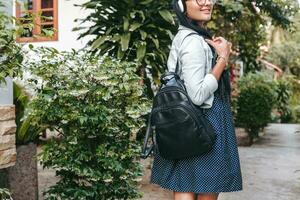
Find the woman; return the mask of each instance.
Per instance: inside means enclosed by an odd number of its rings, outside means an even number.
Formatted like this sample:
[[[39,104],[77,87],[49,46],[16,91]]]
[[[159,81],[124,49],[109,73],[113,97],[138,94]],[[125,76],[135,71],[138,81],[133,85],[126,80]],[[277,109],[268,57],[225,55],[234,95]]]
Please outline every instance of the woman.
[[[218,196],[220,192],[231,192],[243,189],[239,157],[232,115],[230,108],[230,88],[229,75],[228,71],[225,67],[229,59],[231,44],[222,37],[212,38],[210,34],[205,28],[205,23],[209,21],[211,17],[213,5],[217,0],[173,0],[173,6],[178,18],[180,25],[177,33],[173,40],[168,62],[168,67],[169,71],[175,71],[177,60],[179,58],[179,73],[185,84],[187,92],[193,103],[204,109],[205,116],[212,125],[216,133],[217,138],[212,150],[202,155],[175,161],[166,160],[159,156],[159,154],[155,155],[151,175],[151,183],[160,185],[163,188],[174,191],[174,200],[217,200]],[[219,59],[214,60],[216,53]]]

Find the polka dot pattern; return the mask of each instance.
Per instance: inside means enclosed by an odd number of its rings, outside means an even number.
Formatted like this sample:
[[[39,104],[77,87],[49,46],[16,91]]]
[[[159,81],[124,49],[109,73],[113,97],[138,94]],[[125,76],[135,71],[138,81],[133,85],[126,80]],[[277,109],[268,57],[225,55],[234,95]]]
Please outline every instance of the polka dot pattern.
[[[186,192],[203,193],[214,192],[214,193],[238,191],[243,189],[239,155],[238,151],[233,119],[230,106],[230,101],[228,96],[223,98],[215,92],[212,108],[205,109],[205,116],[211,123],[216,132],[217,138],[213,146],[212,150],[204,154],[176,161],[172,160],[167,160],[161,157],[158,153],[154,155],[154,159],[151,171],[151,176],[150,183],[159,185],[163,188],[179,192]]]

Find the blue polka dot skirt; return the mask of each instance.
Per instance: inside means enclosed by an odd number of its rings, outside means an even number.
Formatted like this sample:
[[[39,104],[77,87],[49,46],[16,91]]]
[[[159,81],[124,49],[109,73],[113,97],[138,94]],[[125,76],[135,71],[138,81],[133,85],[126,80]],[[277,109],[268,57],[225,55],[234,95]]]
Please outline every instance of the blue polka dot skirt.
[[[209,193],[231,192],[241,190],[243,189],[242,181],[242,177],[236,138],[233,119],[231,111],[229,98],[223,98],[216,93],[215,94],[212,107],[205,110],[205,116],[211,123],[216,132],[217,138],[213,146],[212,150],[204,154],[176,161],[163,159],[157,152],[154,156],[154,159],[151,171],[151,176],[150,183],[160,185],[162,188],[178,192]]]

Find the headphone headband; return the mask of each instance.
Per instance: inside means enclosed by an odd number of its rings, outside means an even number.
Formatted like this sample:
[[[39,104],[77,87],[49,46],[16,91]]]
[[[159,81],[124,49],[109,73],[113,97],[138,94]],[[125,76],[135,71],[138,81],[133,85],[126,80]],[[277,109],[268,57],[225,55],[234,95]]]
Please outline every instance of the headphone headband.
[[[178,0],[178,4],[179,8],[182,13],[185,12],[185,7],[182,1],[183,0]]]

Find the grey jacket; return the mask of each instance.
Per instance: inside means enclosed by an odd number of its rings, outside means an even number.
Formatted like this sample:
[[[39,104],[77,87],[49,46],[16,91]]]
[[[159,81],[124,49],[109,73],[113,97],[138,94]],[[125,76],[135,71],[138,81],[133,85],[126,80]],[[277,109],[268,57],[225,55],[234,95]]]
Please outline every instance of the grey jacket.
[[[169,55],[167,65],[169,71],[175,71],[177,60],[178,57],[179,61],[179,70],[180,76],[184,81],[188,94],[194,104],[198,105],[202,108],[210,108],[212,105],[214,97],[214,93],[218,87],[218,82],[214,75],[210,73],[212,68],[211,64],[213,56],[210,48],[202,36],[194,34],[187,36],[189,34],[196,31],[181,25],[179,25],[178,31],[174,38],[172,42],[172,46]]]

